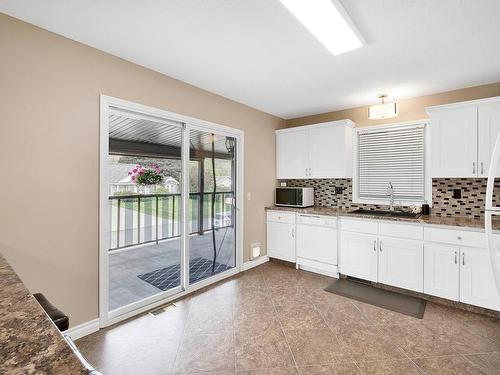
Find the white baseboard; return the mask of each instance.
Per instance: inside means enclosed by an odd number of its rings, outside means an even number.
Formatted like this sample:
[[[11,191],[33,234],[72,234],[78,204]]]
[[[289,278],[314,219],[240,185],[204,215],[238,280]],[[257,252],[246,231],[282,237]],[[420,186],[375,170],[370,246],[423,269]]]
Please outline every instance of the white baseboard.
[[[245,271],[265,263],[269,261],[269,257],[267,256],[262,256],[250,261],[244,262],[241,267],[241,271]]]
[[[70,328],[62,333],[71,337],[72,340],[76,340],[83,337],[95,332],[99,331],[99,319],[95,319],[93,320],[92,320]]]

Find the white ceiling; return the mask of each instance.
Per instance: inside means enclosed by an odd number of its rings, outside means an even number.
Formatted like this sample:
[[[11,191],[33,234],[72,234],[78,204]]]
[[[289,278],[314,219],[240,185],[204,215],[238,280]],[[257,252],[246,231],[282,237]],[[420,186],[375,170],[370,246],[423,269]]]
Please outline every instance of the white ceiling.
[[[394,100],[500,81],[500,0],[343,0],[344,6],[366,41],[365,47],[334,57],[276,0],[55,0],[1,0],[0,11],[28,22],[223,96],[284,118],[289,118],[371,104],[384,92]]]

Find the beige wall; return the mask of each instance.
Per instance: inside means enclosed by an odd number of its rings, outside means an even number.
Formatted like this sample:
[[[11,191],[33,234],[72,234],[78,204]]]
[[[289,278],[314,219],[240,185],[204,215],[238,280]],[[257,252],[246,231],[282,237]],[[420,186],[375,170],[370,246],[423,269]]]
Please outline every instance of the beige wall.
[[[245,130],[245,192],[252,192],[252,200],[245,204],[244,258],[249,259],[249,244],[255,242],[265,243],[265,206],[272,203],[275,183],[275,150],[274,130],[285,126],[283,120],[176,80],[4,15],[0,14],[0,176],[0,191],[2,199],[0,206],[0,250],[18,273],[32,292],[43,292],[57,306],[70,315],[72,326],[96,318],[98,314],[98,206],[99,98],[100,93]]]
[[[331,112],[292,119],[286,121],[286,126],[291,127],[343,119],[350,119],[355,122],[358,126],[366,126],[399,122],[423,119],[428,117],[425,111],[425,107],[450,103],[477,99],[496,96],[500,96],[500,82],[492,84],[468,88],[414,98],[403,100],[398,100],[399,110],[399,116],[395,118],[382,120],[369,120],[367,115],[368,107],[361,107]]]

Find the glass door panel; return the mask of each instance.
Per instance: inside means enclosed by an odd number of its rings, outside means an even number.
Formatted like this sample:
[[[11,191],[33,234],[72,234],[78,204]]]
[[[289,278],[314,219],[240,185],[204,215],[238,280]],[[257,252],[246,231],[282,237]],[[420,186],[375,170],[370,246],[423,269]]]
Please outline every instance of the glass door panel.
[[[113,311],[148,300],[157,295],[180,288],[181,282],[181,196],[182,176],[181,153],[183,128],[181,123],[159,120],[143,115],[126,111],[112,110],[109,116],[109,152],[107,164],[109,207],[109,230],[108,267],[109,267],[108,310]]]
[[[192,284],[236,267],[235,214],[234,198],[236,169],[236,138],[198,130],[189,131],[190,149],[189,176],[190,195],[189,204],[189,221],[191,228],[191,233],[189,237],[189,283]]]

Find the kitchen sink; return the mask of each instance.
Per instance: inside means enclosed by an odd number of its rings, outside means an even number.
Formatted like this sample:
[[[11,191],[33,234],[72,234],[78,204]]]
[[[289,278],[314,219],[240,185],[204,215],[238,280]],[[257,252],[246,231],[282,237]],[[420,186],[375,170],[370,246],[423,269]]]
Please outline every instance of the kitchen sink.
[[[413,218],[418,218],[420,215],[420,213],[415,213],[407,211],[396,210],[392,211],[388,210],[378,210],[360,209],[356,209],[358,210],[350,211],[350,213],[366,215],[379,216],[390,217]]]

